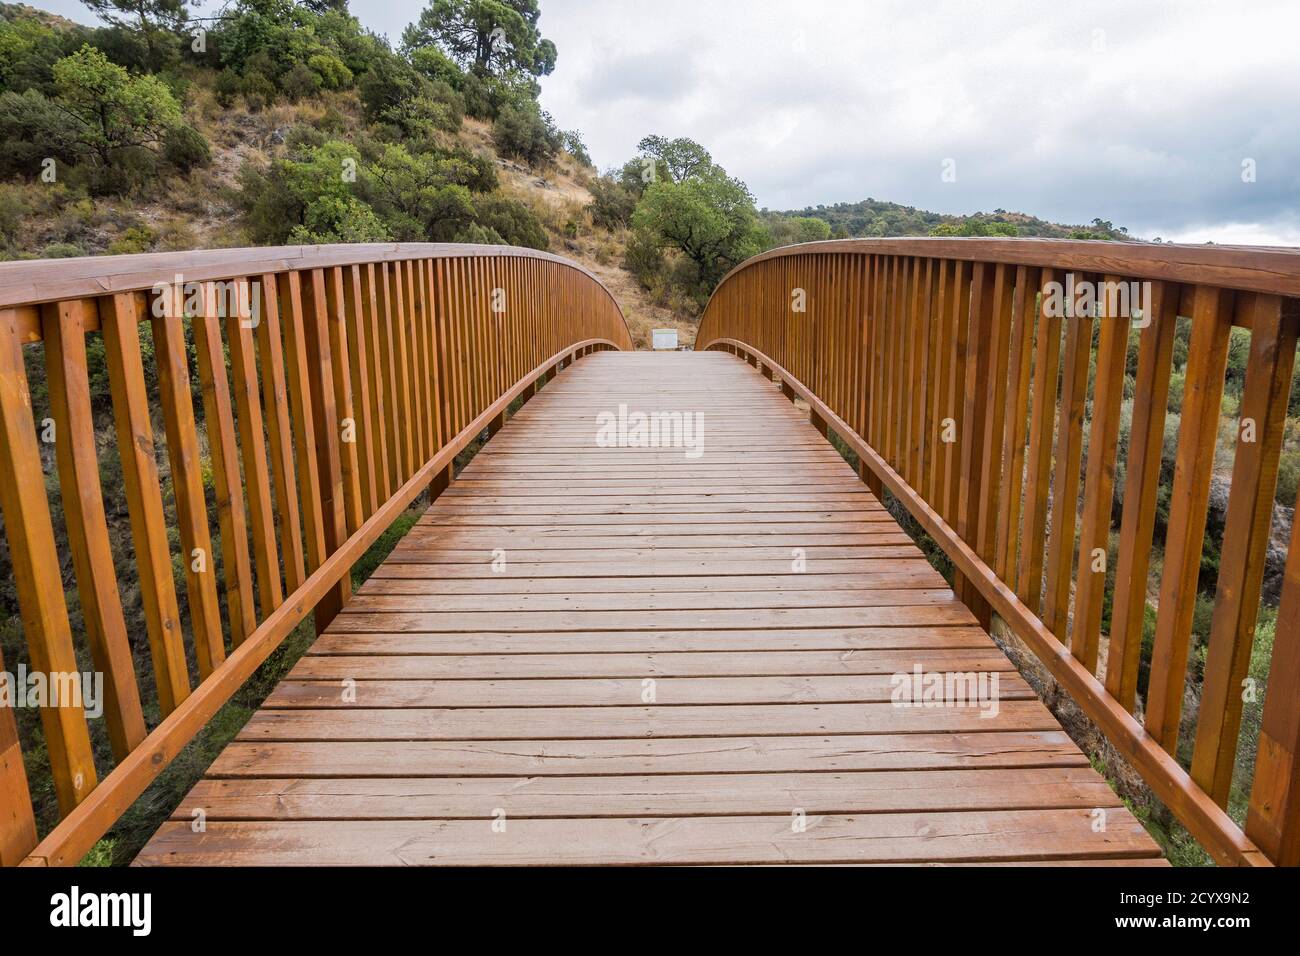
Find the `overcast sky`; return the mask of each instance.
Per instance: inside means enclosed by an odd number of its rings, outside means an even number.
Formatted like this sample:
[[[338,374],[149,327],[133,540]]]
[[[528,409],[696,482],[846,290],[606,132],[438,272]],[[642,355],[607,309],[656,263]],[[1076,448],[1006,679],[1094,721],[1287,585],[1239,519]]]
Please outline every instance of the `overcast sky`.
[[[1106,218],[1144,238],[1300,245],[1300,2],[1293,0],[584,0],[541,0],[541,29],[559,48],[557,70],[543,81],[542,103],[564,128],[579,128],[600,168],[629,158],[643,134],[688,135],[708,147],[716,161],[748,184],[760,205],[779,210],[875,197],[951,214],[1010,209],[1072,224]],[[424,5],[417,0],[352,0],[352,9],[365,25],[395,41]],[[27,0],[86,22],[90,18],[78,0]],[[949,159],[956,179],[946,183],[941,175]],[[1254,168],[1254,182],[1243,182],[1243,163]]]

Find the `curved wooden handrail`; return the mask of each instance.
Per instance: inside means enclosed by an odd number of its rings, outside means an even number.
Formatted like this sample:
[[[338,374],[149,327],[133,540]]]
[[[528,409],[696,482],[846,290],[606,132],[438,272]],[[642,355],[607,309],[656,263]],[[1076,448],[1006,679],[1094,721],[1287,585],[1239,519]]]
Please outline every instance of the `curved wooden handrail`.
[[[475,245],[451,243],[362,243],[319,246],[257,247],[6,262],[0,264],[0,309],[17,309],[19,326],[25,341],[35,341],[40,335],[39,303],[150,290],[159,282],[173,282],[176,274],[183,274],[186,281],[201,282],[246,276],[419,259],[513,257],[558,263],[581,273],[596,283],[617,309],[617,301],[594,273],[577,263],[554,254],[525,247]]]
[[[588,271],[553,255],[505,247],[393,244],[221,251],[0,265],[0,499],[32,671],[76,675],[78,646],[86,646],[105,685],[104,714],[116,766],[100,783],[82,702],[47,701],[40,712],[63,821],[39,844],[13,711],[0,707],[0,863],[75,864],[295,627],[313,613],[320,629],[350,598],[350,567],[422,491],[446,487],[456,455],[556,372],[591,351],[633,347],[624,316],[608,290]],[[154,679],[149,687],[136,674],[106,517],[106,501],[128,514]],[[122,487],[101,487],[91,395],[92,357],[103,354],[122,465]],[[55,444],[59,496],[86,631],[73,633],[37,434]],[[25,348],[41,349],[48,375],[49,415],[33,407]],[[154,438],[154,383],[146,382],[140,328],[152,331],[164,441]],[[185,588],[175,586],[169,525],[178,530]],[[162,721],[150,730],[143,715],[155,699]],[[162,479],[156,444],[164,444],[171,471]],[[191,388],[191,362],[198,368],[200,403]]]
[[[858,454],[864,479],[879,494],[887,488],[954,561],[958,594],[987,625],[994,610],[1039,659],[1217,861],[1231,864],[1300,863],[1300,633],[1300,547],[1291,548],[1245,832],[1226,814],[1243,708],[1241,687],[1254,635],[1300,320],[1300,252],[1034,240],[903,240],[810,243],[765,253],[736,267],[713,294],[701,323],[697,347],[732,351],[781,381],[786,395],[809,401],[815,426],[837,434]],[[1240,416],[1250,420],[1235,453],[1218,583],[1190,773],[1176,759],[1196,591],[1230,333],[1235,325],[1251,334]],[[1191,318],[1191,338],[1158,613],[1143,710],[1135,714],[1173,339],[1179,316]],[[1122,521],[1112,529],[1129,333],[1140,329],[1132,427],[1123,460]],[[1056,313],[1060,288],[1083,289],[1086,282],[1099,291],[1093,308]],[[1137,310],[1099,293],[1149,277]],[[1112,609],[1107,662],[1098,660],[1101,623],[1107,602]]]
[[[986,262],[1121,275],[1132,278],[1188,283],[1206,283],[1239,290],[1300,297],[1300,248],[1282,247],[1077,240],[1048,238],[930,237],[829,240],[779,247],[754,256],[735,266],[723,280],[770,259],[794,255],[840,253],[918,256],[975,262]]]

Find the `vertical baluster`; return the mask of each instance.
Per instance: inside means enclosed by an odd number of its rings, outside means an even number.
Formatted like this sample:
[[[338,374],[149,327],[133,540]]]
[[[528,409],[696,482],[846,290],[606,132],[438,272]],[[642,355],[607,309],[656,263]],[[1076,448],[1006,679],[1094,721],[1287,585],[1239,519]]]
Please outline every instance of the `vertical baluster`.
[[[371,386],[373,382],[365,307],[367,297],[363,288],[361,266],[353,265],[343,271],[343,320],[347,342],[352,354],[347,364],[350,375],[350,403],[357,433],[357,442],[353,452],[357,464],[361,503],[360,520],[368,519],[387,498],[386,493],[381,497],[378,485],[380,477],[377,473],[381,443],[377,441],[377,424],[372,416]]]
[[[299,357],[294,364],[302,364],[298,380],[303,407],[310,407],[310,422],[305,422],[303,455],[312,462],[318,481],[317,497],[312,503],[319,529],[318,554],[312,557],[313,546],[309,538],[309,552],[314,570],[347,539],[342,469],[339,445],[339,417],[334,395],[333,368],[330,353],[325,277],[322,270],[312,270],[306,284],[302,287],[301,308],[301,334],[296,334],[293,352]],[[322,596],[315,609],[317,633],[324,630],[350,598],[350,576],[345,574]]]
[[[1176,748],[1184,691],[1193,614],[1199,574],[1231,326],[1233,293],[1199,285],[1195,291],[1190,343],[1162,579],[1145,719],[1147,729],[1171,754]]]
[[[1100,296],[1102,307],[1088,457],[1084,485],[1084,501],[1081,521],[1074,624],[1070,644],[1073,655],[1091,672],[1096,671],[1103,602],[1106,588],[1110,529],[1114,498],[1114,482],[1131,312],[1122,314],[1111,299],[1121,280],[1113,275],[1106,280],[1106,291]]]
[[[1018,538],[1017,533],[1022,497],[1029,408],[1030,368],[1033,344],[1034,312],[1039,279],[1038,270],[1019,265],[1016,272],[1008,372],[1008,411],[1003,434],[1002,458],[1006,465],[1004,505],[998,511],[998,547],[995,571],[1000,579],[1014,586]]]
[[[1043,590],[1043,564],[1057,399],[1061,351],[1061,316],[1056,313],[1055,301],[1050,294],[1060,282],[1060,272],[1045,268],[1042,273],[1042,291],[1038,313],[1038,327],[1033,369],[1032,399],[1025,485],[1025,503],[1021,528],[1020,560],[1017,588],[1018,598],[1036,615],[1040,610]]]
[[[1144,304],[1143,320],[1148,323],[1141,333],[1127,461],[1105,688],[1127,710],[1132,711],[1135,705],[1142,642],[1148,577],[1154,530],[1179,294],[1178,286],[1154,282],[1150,302]]]
[[[229,385],[225,365],[225,354],[220,329],[219,305],[214,284],[209,282],[203,286],[204,305],[203,314],[192,318],[197,360],[219,522],[225,588],[233,646],[237,646],[256,630],[257,624],[243,495]]]
[[[160,710],[164,717],[189,695],[190,687],[162,499],[139,341],[139,323],[142,317],[142,298],[131,294],[120,294],[101,302],[101,321],[127,506]]]
[[[96,670],[104,676],[104,714],[113,754],[120,761],[144,738],[146,731],[109,539],[98,465],[85,342],[85,319],[96,308],[93,299],[55,303],[44,309],[45,356],[64,518],[76,578],[85,630]]]
[[[369,412],[371,428],[369,439],[369,456],[375,472],[375,508],[379,507],[397,490],[392,477],[388,449],[389,409],[386,403],[387,386],[381,353],[380,326],[383,320],[379,310],[375,265],[370,263],[360,270],[361,288],[356,317],[360,338],[366,344],[366,393],[369,397]]]
[[[390,495],[406,481],[402,459],[402,440],[403,420],[399,381],[399,369],[396,357],[395,308],[390,263],[378,263],[376,269],[374,285],[378,301],[376,320],[379,334],[379,363],[382,373],[384,403],[386,407],[385,428],[387,443],[387,456],[391,474]]]
[[[1257,750],[1255,772],[1245,831],[1274,863],[1284,866],[1300,866],[1300,695],[1293,690],[1300,685],[1300,521],[1294,521],[1275,630],[1275,642],[1269,677],[1270,690],[1265,700]]]
[[[316,427],[310,389],[311,367],[308,359],[305,339],[308,317],[305,311],[302,274],[290,271],[280,276],[280,310],[284,317],[284,347],[287,386],[291,400],[289,405],[298,480],[299,501],[304,521],[304,535],[308,574],[316,571],[327,555],[326,550],[319,459],[315,451]]]
[[[54,677],[79,673],[65,601],[25,368],[15,309],[0,311],[0,500],[22,622],[32,670]],[[89,734],[81,701],[47,701],[40,709],[56,794],[64,816],[88,795],[97,782]],[[6,773],[7,782],[14,784],[17,774]]]
[[[1075,542],[1081,460],[1082,431],[1089,369],[1093,319],[1091,315],[1078,315],[1071,301],[1067,318],[1066,343],[1052,495],[1051,534],[1047,559],[1047,584],[1043,621],[1062,642],[1066,639],[1069,616],[1069,600]]]
[[[1242,398],[1214,609],[1205,665],[1191,776],[1221,806],[1228,806],[1243,705],[1243,682],[1247,677],[1259,606],[1283,439],[1296,354],[1296,323],[1284,318],[1281,297],[1255,294],[1244,303],[1252,337]],[[1273,692],[1287,692],[1284,686],[1270,682]]]
[[[965,410],[964,393],[966,377],[966,356],[968,345],[968,324],[970,312],[972,273],[970,263],[958,260],[955,264],[956,273],[951,304],[949,349],[950,353],[948,397],[950,414],[953,420],[951,432],[955,439],[946,446],[945,487],[941,512],[947,522],[955,527],[957,523],[963,445],[968,439],[964,420]]]
[[[992,469],[988,461],[992,456],[987,440],[992,418],[990,395],[996,361],[999,296],[1003,284],[995,280],[996,267],[978,261],[974,266],[970,297],[970,320],[966,343],[963,391],[964,413],[955,529],[960,537],[984,559],[986,538],[984,525],[988,515],[983,506],[985,497],[993,493]],[[969,579],[958,572],[956,579],[956,593],[986,628],[989,624],[992,614],[988,604]]]
[[[216,580],[215,564],[202,477],[202,466],[192,399],[180,288],[162,294],[172,296],[166,315],[152,319],[154,346],[158,365],[159,391],[164,421],[190,612],[192,634],[200,678],[205,679],[226,658]]]
[[[335,431],[340,467],[343,513],[347,535],[355,533],[364,521],[364,506],[361,482],[361,464],[358,457],[358,445],[366,438],[360,422],[361,415],[353,396],[353,374],[351,368],[345,286],[348,278],[340,266],[329,270],[325,277],[325,329],[333,391],[333,401],[339,423]],[[351,424],[349,436],[345,423]]]
[[[283,562],[286,592],[290,595],[301,586],[306,577],[299,501],[295,480],[294,452],[280,317],[280,281],[275,274],[264,274],[260,281],[261,317],[256,329],[257,346],[261,359],[264,397],[267,404],[266,422],[271,456],[271,471],[279,520],[280,549]],[[296,321],[291,314],[289,321]]]
[[[263,416],[257,380],[257,366],[251,322],[252,317],[234,311],[225,318],[235,395],[244,480],[248,496],[248,515],[251,526],[257,574],[257,585],[261,613],[263,619],[282,603],[283,598],[272,501],[270,472],[267,465]],[[240,279],[240,303],[248,301],[249,283]],[[262,308],[259,301],[257,316],[260,325]]]

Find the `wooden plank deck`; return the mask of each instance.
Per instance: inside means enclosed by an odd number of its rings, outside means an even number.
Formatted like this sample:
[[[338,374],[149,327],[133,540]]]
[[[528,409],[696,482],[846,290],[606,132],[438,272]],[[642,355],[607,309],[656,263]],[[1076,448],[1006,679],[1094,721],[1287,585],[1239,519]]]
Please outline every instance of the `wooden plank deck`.
[[[880,503],[796,409],[751,368],[722,353],[604,353],[585,358],[546,387],[472,461],[266,702],[138,857],[138,864],[664,864],[1061,862],[1103,864],[1163,864],[1153,842]],[[703,424],[702,455],[677,448],[597,447],[597,415],[627,412],[700,412]],[[891,674],[924,672],[998,675],[997,716],[981,716],[981,707],[900,707],[891,702]]]

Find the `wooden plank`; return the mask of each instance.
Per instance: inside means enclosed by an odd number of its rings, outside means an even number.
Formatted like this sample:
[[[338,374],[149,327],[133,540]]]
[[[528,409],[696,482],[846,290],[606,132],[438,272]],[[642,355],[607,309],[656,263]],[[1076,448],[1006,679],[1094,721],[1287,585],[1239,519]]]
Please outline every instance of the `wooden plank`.
[[[104,676],[103,712],[114,756],[120,760],[144,738],[146,730],[108,534],[96,449],[84,330],[85,314],[96,311],[93,301],[62,302],[45,309],[44,336],[50,406],[55,426],[55,441],[62,506],[88,644],[96,671]]]
[[[978,626],[908,627],[904,626],[809,629],[703,631],[699,630],[657,631],[507,633],[503,632],[433,633],[393,632],[351,633],[334,629],[319,637],[308,653],[315,655],[437,655],[659,652],[840,651],[902,649],[918,651],[937,649],[987,649],[992,642]]]
[[[304,781],[361,775],[384,779],[518,775],[541,776],[722,773],[909,772],[1088,767],[1087,759],[1062,730],[963,734],[877,734],[687,737],[445,741],[292,742],[288,743],[235,741],[216,759],[209,780],[290,777]],[[941,786],[946,777],[922,777]]]
[[[13,311],[0,312],[0,499],[25,640],[32,670],[46,675],[51,682],[62,675],[80,674],[71,633],[42,468],[20,338]],[[67,701],[46,700],[40,711],[55,789],[61,811],[66,815],[92,791],[97,779],[89,735],[81,700]],[[7,772],[6,784],[14,787],[15,779]]]
[[[853,703],[889,703],[896,696],[897,684],[889,675],[870,674],[846,676],[676,677],[504,679],[500,680],[459,679],[455,680],[388,679],[284,680],[267,699],[266,706],[283,709],[373,708],[377,709],[490,707],[608,707],[633,706],[645,701],[648,691],[653,691],[652,702],[658,706]],[[987,709],[972,702],[968,710],[995,714],[999,702],[1037,700],[1019,675],[1000,673],[996,682],[998,701],[990,700]],[[993,675],[985,671],[985,687],[992,687]]]
[[[162,498],[139,339],[139,326],[143,313],[143,302],[130,295],[120,295],[101,301],[101,320],[120,459],[142,602],[160,711],[165,717],[190,694],[190,686]]]
[[[774,651],[760,652],[747,648],[739,655],[703,652],[651,653],[503,654],[434,655],[364,654],[307,655],[290,671],[289,678],[296,681],[383,680],[473,680],[567,678],[714,677],[801,676],[909,673],[918,664],[924,671],[1015,672],[1010,662],[995,647],[973,649],[935,650]]]
[[[852,702],[705,704],[532,707],[377,708],[343,707],[324,709],[261,709],[241,730],[239,739],[247,741],[345,741],[623,738],[752,736],[926,733],[972,734],[1055,730],[1060,726],[1038,700],[1003,701],[995,714],[977,707],[902,708],[888,702]]]
[[[1065,855],[1155,857],[1159,850],[1128,811],[1116,812],[1103,833],[1089,825],[1091,810],[989,811],[968,813],[825,815],[811,817],[804,833],[791,826],[790,812],[770,817],[635,818],[564,820],[511,820],[508,839],[502,839],[486,824],[493,818],[490,810],[477,821],[445,821],[432,831],[425,821],[354,821],[344,827],[333,821],[213,823],[201,834],[192,834],[189,822],[167,822],[137,860],[141,865],[215,863],[238,865],[310,864],[433,865],[532,864],[536,865],[768,863],[905,862],[928,860],[1050,859]]]
[[[649,816],[690,817],[722,813],[789,814],[794,806],[813,814],[1121,807],[1119,799],[1099,777],[1077,767],[1016,770],[953,770],[944,773],[941,787],[927,774],[884,772],[647,775],[627,777],[594,776],[574,777],[537,776],[496,778],[457,777],[416,780],[331,779],[318,781],[306,787],[291,779],[215,780],[202,781],[170,817],[174,820],[193,820],[193,809],[202,808],[208,821],[255,820],[358,820],[482,819],[485,807],[503,808],[510,819]]]

